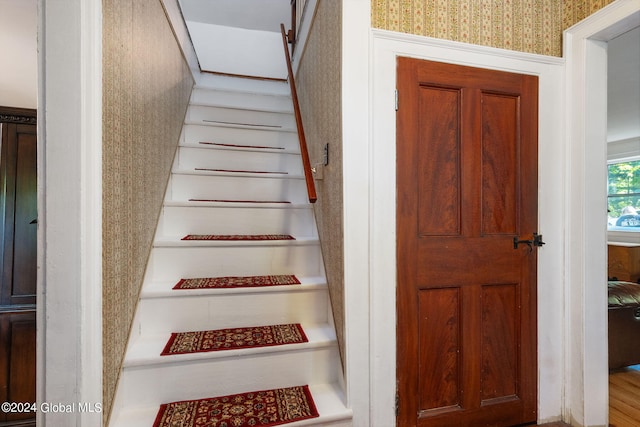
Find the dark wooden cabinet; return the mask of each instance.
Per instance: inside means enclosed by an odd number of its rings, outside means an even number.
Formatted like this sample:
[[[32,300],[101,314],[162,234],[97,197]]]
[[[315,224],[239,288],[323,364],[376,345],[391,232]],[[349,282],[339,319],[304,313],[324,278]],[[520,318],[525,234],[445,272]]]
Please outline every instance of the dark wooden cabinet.
[[[21,312],[6,312],[0,313],[0,402],[10,402],[18,404],[31,403],[35,402],[36,372],[35,368],[36,344],[36,322],[35,309]],[[21,405],[18,411],[6,413],[0,411],[0,425],[23,425],[22,422],[35,418],[35,413]]]
[[[9,402],[21,405],[8,412],[0,411],[0,426],[35,426],[35,413],[24,408],[22,404],[35,403],[36,377],[36,305],[37,245],[37,132],[35,111],[0,107],[0,234],[1,238],[0,251],[0,402]]]

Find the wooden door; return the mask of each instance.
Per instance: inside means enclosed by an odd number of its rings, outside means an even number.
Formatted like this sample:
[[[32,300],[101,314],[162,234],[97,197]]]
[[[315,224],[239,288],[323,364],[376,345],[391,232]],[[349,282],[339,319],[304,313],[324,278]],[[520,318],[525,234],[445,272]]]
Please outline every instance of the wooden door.
[[[0,401],[21,405],[12,407],[10,412],[0,412],[0,425],[25,427],[35,425],[35,414],[26,404],[35,402],[36,350],[36,306],[37,170],[35,110],[9,109],[2,107],[0,111],[1,142],[0,161],[0,233],[2,243],[0,250]]]
[[[398,426],[509,426],[536,421],[537,385],[536,248],[523,243],[514,248],[514,240],[531,240],[537,229],[537,77],[403,58],[398,58],[397,165],[397,336]]]

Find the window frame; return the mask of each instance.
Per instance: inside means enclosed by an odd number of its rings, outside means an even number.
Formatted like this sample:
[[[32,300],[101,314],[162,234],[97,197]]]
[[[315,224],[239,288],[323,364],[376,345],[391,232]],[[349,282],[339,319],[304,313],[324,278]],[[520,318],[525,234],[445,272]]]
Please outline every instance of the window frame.
[[[607,222],[607,233],[609,242],[631,243],[635,243],[637,244],[640,239],[640,227],[629,227],[629,230],[620,230],[619,228],[612,230]],[[607,164],[607,180],[608,178],[608,169],[609,165],[636,161],[640,161],[640,151],[633,154],[628,152],[623,155],[609,154]],[[607,205],[609,198],[609,187],[607,181]],[[636,138],[633,142],[638,143],[639,142]],[[609,143],[609,147],[614,144],[616,143]],[[630,141],[623,141],[628,143]],[[615,152],[616,150],[610,150]]]

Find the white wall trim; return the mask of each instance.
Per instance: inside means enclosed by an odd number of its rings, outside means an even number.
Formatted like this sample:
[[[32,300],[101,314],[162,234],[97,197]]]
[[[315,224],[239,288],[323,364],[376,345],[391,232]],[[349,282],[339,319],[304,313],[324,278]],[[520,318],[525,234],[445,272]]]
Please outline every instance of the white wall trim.
[[[342,1],[342,87],[343,191],[344,209],[343,213],[344,245],[345,348],[345,372],[347,388],[347,404],[353,411],[353,423],[354,427],[387,426],[375,416],[378,411],[393,408],[377,408],[371,400],[371,365],[375,363],[376,355],[371,352],[370,309],[370,277],[372,265],[370,258],[370,188],[371,166],[370,133],[371,127],[370,104],[370,41],[370,0]]]
[[[640,158],[640,136],[614,141],[609,141],[607,144],[607,160],[609,164],[626,161],[631,161]]]
[[[39,404],[75,405],[70,412],[37,411],[38,425],[69,426],[101,425],[102,383],[102,211],[101,207],[102,193],[102,3],[98,0],[68,0],[64,2],[50,2],[38,0],[39,9],[38,194],[39,219],[38,238],[38,269],[37,400]],[[80,404],[89,404],[93,412],[81,411]]]
[[[567,417],[574,426],[608,426],[608,395],[607,308],[604,302],[607,298],[606,279],[607,275],[606,230],[606,111],[607,41],[640,24],[640,0],[617,0],[564,32],[564,50],[566,57],[566,147],[567,165],[565,221],[567,225],[566,247],[567,261],[567,305],[568,321],[566,325],[567,343],[566,353]]]
[[[81,21],[81,96],[80,100],[81,106],[80,124],[81,128],[81,210],[81,254],[83,258],[81,266],[80,314],[82,324],[81,331],[80,375],[79,380],[80,402],[91,405],[96,412],[82,412],[78,406],[79,416],[78,425],[87,426],[102,420],[102,401],[103,397],[102,378],[103,361],[102,308],[102,140],[102,3],[98,1],[85,1],[81,3],[82,12]],[[99,403],[100,407],[94,406]]]

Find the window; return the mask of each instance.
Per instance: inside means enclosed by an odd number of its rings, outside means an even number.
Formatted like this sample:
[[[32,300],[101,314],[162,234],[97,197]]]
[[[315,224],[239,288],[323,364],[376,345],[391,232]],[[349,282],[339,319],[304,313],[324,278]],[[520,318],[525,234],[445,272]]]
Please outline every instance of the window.
[[[608,164],[608,226],[609,230],[622,231],[635,231],[640,232],[640,159],[636,160]]]

